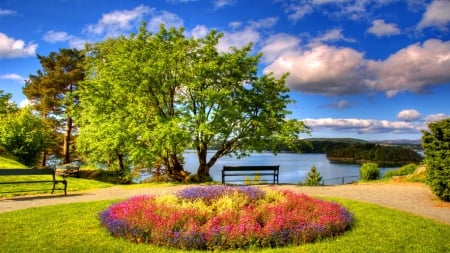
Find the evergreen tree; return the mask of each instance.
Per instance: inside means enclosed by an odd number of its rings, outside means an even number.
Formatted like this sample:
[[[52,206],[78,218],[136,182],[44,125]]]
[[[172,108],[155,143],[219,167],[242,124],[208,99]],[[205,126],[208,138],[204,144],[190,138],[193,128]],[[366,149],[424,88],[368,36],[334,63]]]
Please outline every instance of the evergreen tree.
[[[38,111],[44,119],[48,119],[46,124],[53,125],[56,137],[59,132],[64,131],[63,150],[63,162],[66,163],[70,162],[70,149],[74,125],[72,118],[72,110],[77,101],[73,93],[79,88],[79,84],[84,78],[84,71],[83,64],[84,56],[83,52],[75,49],[60,49],[59,52],[52,52],[47,56],[37,55],[43,69],[38,70],[36,75],[30,75],[24,87],[23,92],[32,103],[34,109]],[[45,154],[43,161],[45,164]]]
[[[427,181],[430,186],[432,191],[440,198],[446,201],[450,201],[450,118],[448,118],[443,120],[431,123],[428,126],[430,131],[423,131],[422,144],[425,155],[425,160],[427,167],[426,175]]]
[[[322,180],[322,178],[320,174],[317,170],[317,168],[313,165],[308,173],[304,183],[305,186],[317,186],[321,184]]]

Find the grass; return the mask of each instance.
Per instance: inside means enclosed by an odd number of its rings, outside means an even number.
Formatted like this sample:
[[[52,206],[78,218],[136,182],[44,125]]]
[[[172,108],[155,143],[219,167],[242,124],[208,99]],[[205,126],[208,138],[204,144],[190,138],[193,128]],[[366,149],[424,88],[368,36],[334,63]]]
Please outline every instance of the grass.
[[[151,245],[130,243],[122,239],[114,238],[107,233],[106,229],[99,225],[98,214],[115,201],[97,201],[93,202],[68,204],[33,208],[0,214],[0,252],[141,252],[182,252],[184,251],[165,248]],[[238,251],[234,250],[230,252],[352,252],[450,252],[450,226],[407,213],[370,204],[341,199],[332,198],[331,200],[341,203],[353,213],[356,221],[352,229],[341,236],[333,239],[327,239],[316,243],[284,248],[244,250]]]
[[[26,166],[17,161],[16,161],[12,158],[5,155],[0,155],[0,168],[27,168]]]

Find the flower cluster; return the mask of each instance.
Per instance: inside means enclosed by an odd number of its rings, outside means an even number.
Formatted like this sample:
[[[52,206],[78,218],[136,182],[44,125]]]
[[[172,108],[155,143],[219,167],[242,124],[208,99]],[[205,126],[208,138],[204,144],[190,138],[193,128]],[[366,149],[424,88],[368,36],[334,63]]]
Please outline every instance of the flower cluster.
[[[256,247],[277,247],[294,244],[296,245],[314,241],[321,238],[339,235],[351,226],[354,217],[339,204],[316,199],[290,191],[263,191],[258,188],[250,187],[206,186],[187,188],[169,196],[139,196],[114,204],[100,214],[101,224],[105,226],[113,236],[122,237],[135,242],[142,242],[185,249],[207,249],[211,250]]]

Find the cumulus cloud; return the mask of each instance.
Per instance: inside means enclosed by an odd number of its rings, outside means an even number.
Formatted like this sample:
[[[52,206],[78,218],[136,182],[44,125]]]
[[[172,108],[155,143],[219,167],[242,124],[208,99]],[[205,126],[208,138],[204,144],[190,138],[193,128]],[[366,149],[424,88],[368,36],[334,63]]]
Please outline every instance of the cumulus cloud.
[[[5,74],[0,76],[0,79],[11,80],[19,82],[22,82],[27,79],[26,78],[21,76],[17,74],[11,73],[13,74]]]
[[[421,44],[417,43],[400,50],[382,62],[370,62],[369,69],[377,76],[377,80],[372,84],[374,89],[386,92],[387,96],[391,97],[402,91],[422,92],[432,85],[437,85],[450,82],[450,41],[444,42],[439,40],[431,39]]]
[[[367,32],[373,34],[378,37],[388,36],[400,34],[401,32],[397,25],[393,23],[385,23],[385,21],[381,19],[377,19],[372,22],[372,26],[367,30]]]
[[[429,116],[425,117],[425,121],[428,123],[442,120],[448,118],[450,118],[450,115],[448,115],[441,113],[437,113],[439,114],[435,114],[427,115]]]
[[[89,25],[85,28],[85,32],[91,35],[97,36],[114,37],[130,31],[133,28],[140,22],[143,20],[144,15],[149,13],[153,10],[148,7],[143,5],[141,5],[131,10],[119,10],[104,14],[97,24]]]
[[[0,58],[9,58],[26,57],[35,56],[38,45],[34,43],[25,43],[23,40],[11,38],[6,35],[7,34],[1,33],[0,34]]]
[[[275,61],[279,57],[286,53],[294,52],[300,50],[299,45],[300,47],[300,39],[294,36],[287,34],[277,34],[268,38],[265,43],[261,50],[263,54],[263,59],[265,63],[269,63]]]
[[[365,90],[364,81],[364,71],[365,61],[364,54],[350,48],[329,46],[322,44],[315,44],[310,47],[302,50],[294,49],[295,51],[286,50],[271,64],[266,67],[264,73],[273,72],[275,76],[280,76],[288,71],[290,74],[286,80],[289,88],[293,90],[297,90],[309,93],[317,93],[329,95],[338,95],[358,93]],[[271,45],[266,45],[265,48],[271,48]]]
[[[422,44],[418,43],[409,46],[396,52],[384,60],[373,60],[365,58],[363,53],[348,47],[337,47],[320,43],[300,44],[300,40],[289,35],[279,34],[267,39],[262,48],[264,55],[263,60],[270,64],[264,69],[264,73],[272,72],[278,77],[287,72],[291,73],[285,83],[290,89],[310,93],[330,95],[340,95],[367,92],[384,92],[389,97],[394,96],[400,92],[407,91],[418,93],[426,91],[430,86],[444,84],[450,82],[450,41],[444,41],[433,39],[427,40]]]
[[[65,32],[59,32],[51,30],[47,32],[46,32],[43,37],[43,40],[51,43],[62,42],[70,40],[72,36]]]
[[[356,132],[360,134],[368,134],[391,133],[399,134],[412,133],[416,134],[421,131],[425,126],[421,123],[417,123],[401,121],[390,121],[384,120],[366,119],[346,118],[342,119],[330,118],[313,119],[309,118],[304,120],[305,124],[311,127],[313,131],[319,129],[329,129],[334,131],[349,132]]]
[[[225,32],[223,37],[219,40],[219,42],[217,46],[217,50],[220,52],[224,52],[228,51],[231,47],[235,47],[240,48],[247,45],[252,42],[258,42],[260,39],[260,35],[258,31],[254,29],[248,27],[242,30],[229,32]]]
[[[206,36],[208,34],[209,30],[206,26],[201,25],[197,25],[190,31],[190,35],[194,38],[202,38]]]
[[[405,121],[410,122],[408,121],[413,121],[417,120],[421,118],[421,114],[416,110],[412,109],[406,109],[408,110],[403,110],[398,113],[397,115],[397,119],[401,121]]]
[[[152,17],[148,25],[148,29],[152,32],[158,32],[161,24],[163,24],[167,28],[173,27],[180,28],[178,27],[183,27],[183,20],[177,15],[173,13],[165,11],[162,11]]]
[[[441,29],[446,29],[446,25],[450,22],[450,1],[446,0],[435,0],[427,6],[425,13],[423,15],[421,20],[417,26],[418,29],[423,29],[429,27],[437,27]]]

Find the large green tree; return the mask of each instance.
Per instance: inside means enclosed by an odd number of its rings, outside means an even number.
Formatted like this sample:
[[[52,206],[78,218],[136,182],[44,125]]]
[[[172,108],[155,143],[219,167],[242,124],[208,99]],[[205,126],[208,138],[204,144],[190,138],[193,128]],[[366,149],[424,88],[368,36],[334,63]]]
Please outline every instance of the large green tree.
[[[29,108],[25,108],[18,111],[10,113],[2,117],[1,116],[0,129],[0,145],[6,148],[7,151],[17,157],[19,161],[26,165],[30,166],[35,165],[39,159],[42,152],[50,145],[51,139],[51,129],[47,128],[43,120],[39,117],[33,114]]]
[[[85,73],[83,64],[84,54],[82,51],[75,49],[60,49],[59,52],[52,52],[47,56],[37,55],[42,67],[35,75],[30,75],[28,80],[25,85],[23,92],[32,103],[34,109],[40,113],[43,118],[48,119],[46,124],[51,125],[55,128],[55,138],[60,131],[64,132],[63,145],[63,162],[66,163],[70,162],[71,156],[70,148],[74,126],[72,116],[72,109],[77,102],[76,97],[72,94],[79,88],[79,84],[84,78]],[[45,154],[43,161],[45,164]]]
[[[5,95],[3,90],[0,90],[0,117],[1,117],[9,113],[17,111],[18,109],[17,105],[13,102],[11,101],[12,95],[11,93],[6,93]]]
[[[119,154],[132,165],[152,165],[159,164],[168,171],[171,176],[177,180],[185,179],[181,156],[185,149],[192,148],[197,150],[199,165],[197,173],[201,181],[209,176],[209,170],[221,156],[234,154],[241,157],[256,151],[268,150],[276,152],[281,143],[292,147],[300,134],[307,131],[307,127],[300,121],[287,119],[289,112],[286,108],[292,101],[284,84],[285,76],[278,80],[270,75],[257,76],[257,67],[261,55],[251,55],[251,45],[241,48],[232,48],[227,52],[219,53],[216,47],[222,34],[212,31],[202,39],[185,38],[183,29],[166,29],[162,25],[158,33],[150,34],[143,23],[137,35],[111,39],[92,45],[89,55],[89,71],[88,78],[80,91],[80,105],[77,120],[80,125],[80,149],[88,156],[95,149],[108,157]],[[213,144],[218,147],[208,161],[208,148]],[[110,131],[95,131],[96,128]]]
[[[440,121],[434,122],[428,124],[429,131],[423,131],[422,144],[425,155],[425,160],[427,167],[426,175],[428,184],[430,185],[431,189],[437,196],[446,201],[450,201],[450,118],[448,118]]]

